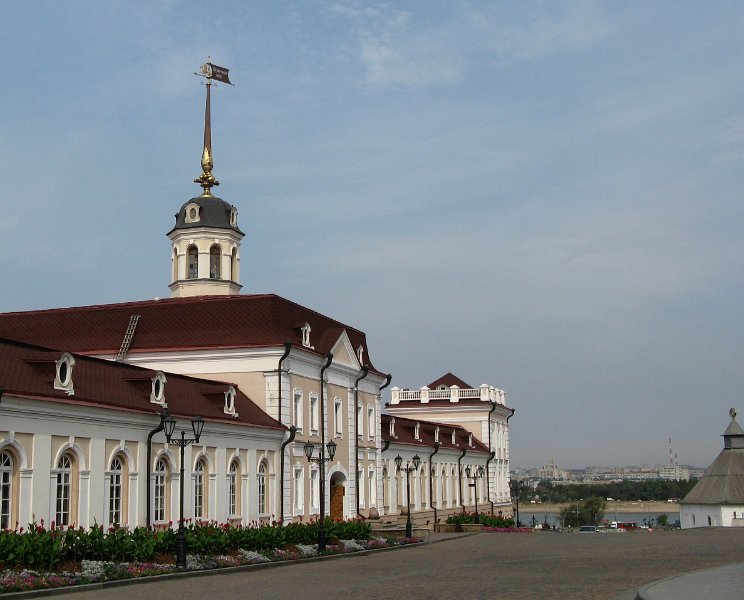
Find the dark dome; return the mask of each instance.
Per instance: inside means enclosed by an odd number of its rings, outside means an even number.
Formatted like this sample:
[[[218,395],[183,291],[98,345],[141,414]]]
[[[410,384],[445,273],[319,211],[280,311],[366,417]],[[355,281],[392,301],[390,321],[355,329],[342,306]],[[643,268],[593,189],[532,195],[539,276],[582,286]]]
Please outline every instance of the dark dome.
[[[237,226],[237,209],[232,205],[218,197],[212,196],[200,196],[191,199],[183,204],[176,216],[176,224],[169,234],[173,231],[177,230],[204,227],[209,227],[233,230],[242,235],[243,233]],[[187,210],[192,207],[198,208],[198,218],[188,218]]]

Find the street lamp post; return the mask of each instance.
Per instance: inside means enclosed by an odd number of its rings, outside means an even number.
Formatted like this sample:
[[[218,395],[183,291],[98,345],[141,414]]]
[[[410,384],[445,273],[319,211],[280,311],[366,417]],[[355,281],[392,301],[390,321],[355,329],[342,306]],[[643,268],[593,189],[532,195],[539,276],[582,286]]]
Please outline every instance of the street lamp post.
[[[406,463],[406,467],[402,467],[403,458],[399,455],[394,459],[398,472],[402,471],[406,473],[407,491],[406,500],[407,498],[407,511],[406,534],[407,539],[412,537],[411,507],[410,504],[410,473],[415,470],[417,470],[420,464],[420,458],[416,453],[412,460],[412,464],[407,461]]]
[[[336,452],[337,444],[333,441],[329,441],[325,446],[328,455],[327,457],[323,454],[321,445],[321,454],[317,457],[313,457],[314,445],[308,441],[303,446],[304,452],[308,461],[318,464],[321,471],[321,481],[324,480],[325,463],[333,460]],[[325,513],[325,506],[324,489],[320,489],[320,518],[318,532],[318,554],[322,553],[326,548],[325,525],[324,527]]]
[[[519,511],[519,499],[520,481],[515,479],[511,481],[512,486],[514,490],[515,496],[516,507],[515,514],[516,517],[515,526],[518,527],[520,526]]]
[[[472,471],[472,478],[471,475],[471,467],[466,465],[465,471],[467,479],[473,481],[467,485],[469,487],[474,488],[475,504],[475,523],[478,524],[480,523],[479,517],[478,504],[478,499],[477,480],[483,477],[485,472],[483,466],[481,465],[474,471]]]
[[[187,438],[184,430],[181,431],[180,439],[172,437],[175,429],[176,421],[172,416],[168,416],[163,419],[164,428],[167,441],[180,447],[180,492],[179,525],[176,537],[176,563],[178,568],[182,570],[186,570],[186,540],[184,524],[184,481],[185,477],[184,470],[184,463],[185,459],[184,454],[185,447],[193,443],[198,443],[204,426],[204,422],[201,416],[194,417],[191,421],[193,433],[193,438]]]

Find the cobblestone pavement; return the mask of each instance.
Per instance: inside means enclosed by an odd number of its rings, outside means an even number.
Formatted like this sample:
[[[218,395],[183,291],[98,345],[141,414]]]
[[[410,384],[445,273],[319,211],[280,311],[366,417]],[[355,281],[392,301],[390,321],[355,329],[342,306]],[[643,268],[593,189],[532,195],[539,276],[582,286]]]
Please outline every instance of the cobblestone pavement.
[[[309,600],[335,598],[359,600],[380,598],[473,599],[569,599],[612,600],[624,592],[672,575],[737,562],[744,562],[744,529],[701,529],[650,533],[642,531],[622,533],[562,534],[549,532],[524,534],[488,533],[393,551],[269,568],[136,584],[65,595],[68,600],[152,598],[162,600],[190,598],[216,600],[244,598],[282,600]]]

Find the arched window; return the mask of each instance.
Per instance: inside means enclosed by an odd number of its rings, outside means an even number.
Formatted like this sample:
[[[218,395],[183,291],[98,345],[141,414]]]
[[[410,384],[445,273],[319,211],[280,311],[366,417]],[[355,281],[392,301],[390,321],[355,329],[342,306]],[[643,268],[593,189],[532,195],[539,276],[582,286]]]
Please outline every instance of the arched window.
[[[206,462],[204,459],[200,459],[195,465],[194,478],[194,519],[205,519],[206,482],[205,473],[207,469],[206,466]]]
[[[55,521],[58,526],[66,526],[71,524],[71,517],[74,512],[73,499],[74,468],[76,465],[73,457],[69,452],[62,455],[59,460],[57,465],[56,484],[56,502]]]
[[[168,490],[167,485],[169,472],[168,465],[165,460],[161,458],[156,462],[153,480],[154,522],[164,522],[168,520]]]
[[[241,514],[240,489],[240,466],[237,459],[230,463],[228,475],[228,508],[229,516],[238,516]]]
[[[268,474],[266,464],[265,462],[260,462],[258,470],[258,514],[263,515],[268,514]]]
[[[221,279],[221,250],[219,245],[213,245],[210,249],[210,279]]]
[[[364,473],[364,467],[360,464],[357,469],[357,484],[358,488],[357,492],[359,495],[359,502],[361,508],[366,506],[365,500],[366,500],[365,494],[364,483],[365,478]]]
[[[238,279],[238,255],[237,248],[233,248],[231,254],[231,271],[230,276],[230,280],[237,283]]]
[[[383,480],[382,482],[383,486],[383,506],[386,512],[390,504],[390,485],[387,466],[385,465],[383,468],[382,476]]]
[[[13,458],[8,451],[3,451],[0,455],[0,529],[10,529],[12,521],[12,496],[13,490],[12,486],[14,465]]]
[[[178,281],[178,251],[174,247],[172,257],[172,282]]]
[[[421,508],[425,508],[427,505],[427,482],[426,477],[427,469],[423,466],[422,466],[419,473],[419,504]]]
[[[448,502],[448,498],[446,480],[446,470],[442,469],[440,478],[441,496],[441,502],[440,506],[446,507]]]
[[[187,279],[197,279],[199,275],[198,274],[198,251],[197,247],[192,245],[187,250],[188,265]]]
[[[120,524],[124,523],[123,506],[123,498],[124,482],[123,478],[124,472],[124,462],[122,456],[118,455],[112,459],[110,467],[109,492],[109,525]]]
[[[374,466],[370,466],[368,471],[369,487],[369,506],[372,507],[377,506],[377,492],[376,471]]]

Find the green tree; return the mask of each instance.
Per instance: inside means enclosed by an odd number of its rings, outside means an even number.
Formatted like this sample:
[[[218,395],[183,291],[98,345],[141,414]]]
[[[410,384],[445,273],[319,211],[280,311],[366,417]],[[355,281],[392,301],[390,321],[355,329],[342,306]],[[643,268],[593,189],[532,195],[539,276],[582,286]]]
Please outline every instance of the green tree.
[[[576,527],[587,524],[598,525],[601,521],[603,517],[606,504],[604,498],[597,496],[592,496],[575,503],[570,504],[560,510],[561,522],[566,526]]]

